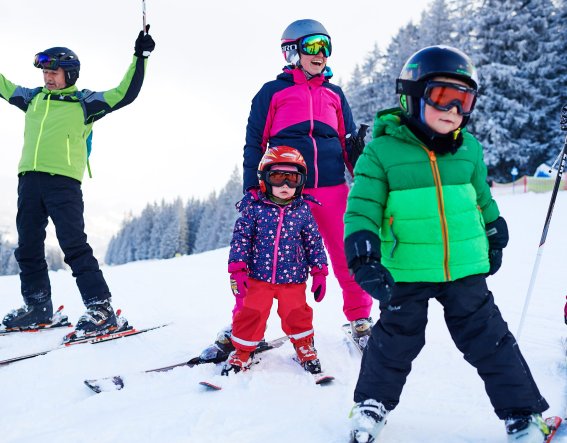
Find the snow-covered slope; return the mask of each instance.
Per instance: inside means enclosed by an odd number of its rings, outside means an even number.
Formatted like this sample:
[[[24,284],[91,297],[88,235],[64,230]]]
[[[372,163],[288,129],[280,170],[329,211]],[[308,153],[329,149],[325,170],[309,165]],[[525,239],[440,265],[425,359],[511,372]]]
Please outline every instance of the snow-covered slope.
[[[44,442],[215,442],[278,443],[297,442],[330,443],[348,442],[348,417],[360,359],[345,342],[339,327],[344,320],[338,283],[330,277],[327,297],[320,305],[310,301],[315,311],[316,343],[324,369],[337,378],[332,385],[320,387],[290,359],[294,352],[290,344],[264,354],[261,363],[249,372],[222,381],[224,390],[206,393],[197,383],[202,380],[220,381],[219,369],[210,365],[142,376],[135,371],[180,362],[193,356],[214,339],[216,331],[229,322],[232,302],[226,271],[227,249],[164,261],[141,262],[104,269],[114,297],[113,306],[121,308],[134,326],[142,327],[170,321],[172,325],[149,333],[99,345],[82,345],[0,368],[0,441],[13,443]],[[398,408],[390,416],[381,441],[411,443],[443,442],[448,443],[504,442],[503,424],[495,417],[476,371],[465,362],[450,340],[439,305],[431,302],[426,346],[415,362]],[[561,313],[567,290],[565,271],[567,193],[560,194],[520,345],[543,394],[551,405],[550,414],[563,414],[567,405],[567,370],[560,341],[567,333]],[[503,269],[488,281],[511,331],[516,332],[550,196],[525,194],[498,197],[499,205],[510,226],[511,242],[505,252]],[[0,359],[55,345],[64,332],[55,330],[38,334],[20,334],[0,338]],[[73,322],[84,310],[71,273],[62,271],[51,274],[54,304],[63,304]],[[95,395],[82,384],[84,379],[125,373],[126,388],[121,391]],[[0,314],[21,304],[18,276],[0,277]],[[266,334],[268,339],[282,335],[277,314],[273,311]],[[567,442],[567,435],[556,442]]]

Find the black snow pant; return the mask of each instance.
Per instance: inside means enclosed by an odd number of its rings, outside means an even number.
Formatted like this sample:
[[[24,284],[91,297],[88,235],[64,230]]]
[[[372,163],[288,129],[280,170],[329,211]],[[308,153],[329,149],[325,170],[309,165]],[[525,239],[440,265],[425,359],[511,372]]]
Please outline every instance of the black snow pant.
[[[24,301],[29,306],[47,301],[51,296],[51,289],[45,257],[45,247],[46,229],[49,216],[54,224],[59,244],[64,253],[64,260],[71,268],[85,305],[103,301],[109,299],[111,295],[84,231],[84,205],[80,181],[68,177],[40,172],[28,172],[20,174],[18,188],[18,207],[16,223],[18,232],[18,246],[15,252],[15,256],[20,268],[21,289]]]
[[[515,340],[494,301],[492,293],[487,289],[485,275],[473,275],[456,281],[440,283],[399,283],[394,286],[392,298],[389,305],[380,304],[381,312],[380,319],[374,327],[362,360],[360,372],[354,395],[355,403],[371,398],[382,402],[388,410],[395,409],[413,362],[425,344],[425,332],[429,299],[434,298],[443,305],[445,320],[452,338],[459,350],[463,353],[465,360],[475,367],[485,384],[485,389],[500,420],[510,416],[544,412],[549,406],[541,395]]]

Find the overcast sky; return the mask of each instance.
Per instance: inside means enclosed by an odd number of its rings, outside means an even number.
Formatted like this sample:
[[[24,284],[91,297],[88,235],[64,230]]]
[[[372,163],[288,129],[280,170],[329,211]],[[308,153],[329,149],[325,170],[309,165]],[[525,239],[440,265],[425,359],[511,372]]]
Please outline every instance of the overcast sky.
[[[284,63],[279,47],[282,31],[293,20],[312,17],[323,23],[333,39],[333,53],[328,62],[335,74],[333,82],[347,81],[356,64],[361,63],[376,42],[383,50],[398,29],[411,20],[418,21],[421,13],[431,3],[427,0],[359,1],[329,0],[325,2],[252,0],[191,2],[184,0],[147,0],[147,19],[157,46],[149,61],[146,79],[139,97],[133,104],[106,117],[94,125],[91,163],[94,179],[85,178],[83,185],[89,234],[115,229],[128,210],[137,215],[147,202],[205,196],[224,185],[235,166],[241,166],[246,123],[252,98],[262,85],[280,73]],[[103,91],[117,86],[130,62],[135,39],[142,25],[142,0],[59,0],[52,2],[29,0],[18,2],[0,0],[0,27],[3,55],[0,59],[0,72],[16,84],[31,87],[42,86],[42,74],[32,64],[34,54],[51,46],[67,46],[77,53],[81,61],[81,75],[77,83],[78,88]],[[9,231],[14,224],[16,204],[17,166],[21,151],[24,117],[22,112],[2,101],[0,105],[0,186],[2,190],[0,209],[0,230]]]

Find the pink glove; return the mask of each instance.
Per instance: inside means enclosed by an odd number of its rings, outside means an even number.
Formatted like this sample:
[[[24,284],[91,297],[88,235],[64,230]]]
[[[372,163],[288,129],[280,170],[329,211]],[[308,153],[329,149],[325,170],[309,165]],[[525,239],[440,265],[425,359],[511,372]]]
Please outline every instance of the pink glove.
[[[328,270],[327,265],[322,265],[322,268],[315,267],[311,270],[312,280],[311,292],[313,292],[315,301],[317,302],[321,302],[325,296],[326,292],[326,277],[328,274]]]
[[[247,268],[246,263],[242,262],[233,262],[228,264],[228,272],[230,273],[230,277],[231,289],[235,297],[243,298],[246,296],[248,283],[248,272]]]
[[[567,301],[564,308],[564,317],[565,323],[567,326]],[[567,295],[566,298],[567,300]]]

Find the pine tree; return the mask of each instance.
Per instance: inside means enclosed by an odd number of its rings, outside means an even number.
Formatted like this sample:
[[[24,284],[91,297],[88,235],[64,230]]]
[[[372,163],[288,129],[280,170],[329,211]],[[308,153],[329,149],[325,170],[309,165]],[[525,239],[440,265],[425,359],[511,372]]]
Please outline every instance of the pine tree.
[[[551,95],[555,81],[549,74],[549,67],[555,55],[547,53],[554,45],[548,31],[554,7],[549,0],[536,0],[519,2],[515,0],[487,0],[475,15],[476,36],[474,44],[477,67],[479,71],[481,88],[475,118],[470,122],[473,133],[478,136],[485,148],[485,156],[491,177],[502,180],[510,180],[509,172],[514,165],[519,168],[521,174],[532,174],[538,165],[550,158],[547,120],[557,106],[557,97]]]

